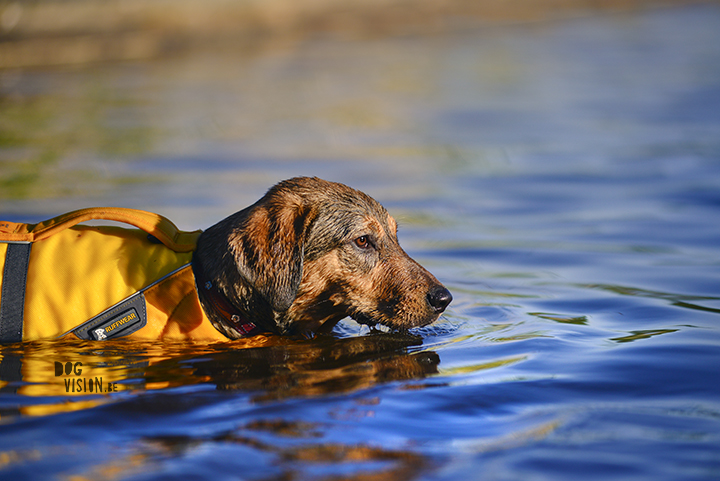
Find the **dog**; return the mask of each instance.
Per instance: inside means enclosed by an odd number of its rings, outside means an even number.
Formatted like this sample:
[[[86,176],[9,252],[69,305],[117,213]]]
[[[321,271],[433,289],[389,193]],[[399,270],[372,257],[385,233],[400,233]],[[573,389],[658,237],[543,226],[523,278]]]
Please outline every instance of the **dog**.
[[[237,339],[260,334],[298,335],[330,332],[340,320],[349,316],[360,324],[381,325],[400,331],[433,323],[452,301],[452,295],[434,276],[405,253],[398,242],[396,222],[380,204],[366,194],[342,184],[302,176],[277,183],[256,203],[201,232],[181,232],[170,221],[154,214],[126,209],[93,209],[78,211],[35,225],[0,222],[0,261],[5,250],[0,308],[0,341],[5,342],[74,336],[86,340],[102,340],[120,337],[139,339],[170,338],[218,340]],[[128,222],[141,230],[106,226],[81,226],[77,223],[96,218]],[[92,286],[80,293],[81,283]],[[57,275],[65,276],[49,285]]]

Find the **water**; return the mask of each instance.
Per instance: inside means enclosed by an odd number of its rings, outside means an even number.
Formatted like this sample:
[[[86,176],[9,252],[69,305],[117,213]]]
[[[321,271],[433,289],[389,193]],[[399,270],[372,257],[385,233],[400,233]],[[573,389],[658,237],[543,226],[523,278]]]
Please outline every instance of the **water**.
[[[446,35],[339,42],[315,40],[249,55],[221,49],[151,62],[1,73],[0,218],[34,222],[79,207],[110,204],[159,211],[186,229],[204,227],[256,200],[272,183],[295,174],[317,175],[362,189],[381,201],[401,223],[400,238],[406,249],[449,287],[456,299],[437,324],[406,334],[372,331],[346,321],[331,336],[299,341],[279,339],[207,345],[148,343],[32,343],[2,348],[0,411],[0,476],[4,479],[230,479],[557,480],[561,479],[710,480],[720,476],[720,8],[711,5],[456,32]],[[55,376],[55,362],[82,362],[82,373]],[[87,380],[97,379],[113,392],[87,392]]]

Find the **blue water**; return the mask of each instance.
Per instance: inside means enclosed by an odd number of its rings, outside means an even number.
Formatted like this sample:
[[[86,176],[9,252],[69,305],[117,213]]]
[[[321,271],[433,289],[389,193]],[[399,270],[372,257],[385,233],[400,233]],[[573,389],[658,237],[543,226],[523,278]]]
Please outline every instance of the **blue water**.
[[[437,324],[405,334],[374,331],[346,321],[330,336],[250,348],[232,342],[209,346],[154,343],[36,343],[3,347],[0,392],[0,476],[4,479],[164,479],[621,480],[716,480],[720,474],[720,7],[710,5],[462,31],[443,35],[346,41],[316,40],[248,55],[226,50],[137,63],[1,73],[0,218],[33,222],[79,207],[110,204],[158,211],[186,229],[205,227],[258,199],[272,183],[300,173],[348,183],[376,197],[400,221],[400,243],[452,291],[455,300]],[[118,393],[65,393],[64,376],[53,376],[56,361],[82,362],[85,375],[117,383]]]

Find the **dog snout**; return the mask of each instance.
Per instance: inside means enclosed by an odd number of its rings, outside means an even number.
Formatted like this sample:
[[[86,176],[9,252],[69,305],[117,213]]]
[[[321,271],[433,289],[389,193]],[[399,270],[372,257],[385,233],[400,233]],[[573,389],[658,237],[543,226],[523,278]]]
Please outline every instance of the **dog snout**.
[[[427,296],[427,300],[429,304],[436,313],[442,313],[447,307],[453,299],[452,295],[444,286],[440,285],[436,285],[428,292]]]

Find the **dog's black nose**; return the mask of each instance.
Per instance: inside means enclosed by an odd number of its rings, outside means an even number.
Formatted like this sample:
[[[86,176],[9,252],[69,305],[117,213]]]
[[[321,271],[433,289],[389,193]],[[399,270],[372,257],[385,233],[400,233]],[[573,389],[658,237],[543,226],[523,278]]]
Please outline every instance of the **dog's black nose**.
[[[439,313],[443,312],[446,308],[451,302],[453,298],[451,294],[445,287],[441,285],[437,285],[430,290],[427,295],[427,299],[429,304],[435,311]]]

